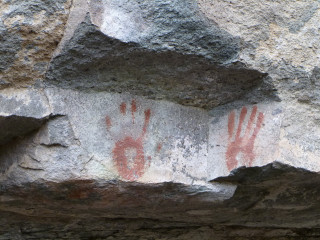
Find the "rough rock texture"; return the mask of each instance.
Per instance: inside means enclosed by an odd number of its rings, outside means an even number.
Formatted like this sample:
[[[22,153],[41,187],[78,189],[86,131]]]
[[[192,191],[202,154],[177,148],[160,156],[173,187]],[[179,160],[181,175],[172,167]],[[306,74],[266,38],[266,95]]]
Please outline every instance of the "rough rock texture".
[[[320,153],[319,102],[319,87],[320,45],[319,23],[320,15],[320,2],[307,0],[299,1],[252,1],[248,2],[240,1],[200,0],[199,5],[203,13],[220,27],[232,35],[242,39],[243,45],[239,58],[248,66],[268,74],[272,78],[272,82],[276,89],[279,97],[283,103],[285,113],[282,122],[280,146],[280,158],[288,163],[299,160],[302,164],[312,165],[313,162],[317,164]]]
[[[242,168],[236,171],[230,176],[217,179],[220,183],[237,184],[236,192],[226,190],[216,194],[204,187],[193,187],[175,183],[149,184],[128,183],[111,181],[76,180],[57,183],[53,182],[44,182],[30,183],[17,186],[2,186],[0,212],[2,216],[1,221],[0,239],[133,239],[267,239],[316,239],[320,237],[319,228],[318,200],[319,192],[317,187],[320,180],[318,174],[309,172],[284,165],[273,163],[260,168]]]
[[[44,1],[36,0],[29,1],[11,0],[2,0],[0,4],[0,80],[1,88],[11,85],[18,86],[25,86],[38,80],[43,79],[47,69],[48,64],[54,51],[62,38],[71,4],[71,0],[48,0]]]
[[[0,2],[0,228],[0,239],[242,239],[320,239],[319,209],[320,133],[320,49],[320,2],[313,0],[244,1],[240,0],[159,0],[135,1],[113,0],[66,0],[26,1],[4,0]]]
[[[181,49],[172,46],[165,47],[171,39],[161,39],[153,34],[151,39],[135,42],[124,42],[107,35],[91,22],[88,14],[83,22],[77,26],[71,39],[64,46],[61,51],[52,61],[46,76],[49,84],[65,88],[105,90],[119,93],[128,92],[132,94],[146,96],[153,99],[165,99],[174,101],[182,104],[205,108],[210,108],[238,98],[254,87],[260,84],[264,75],[257,71],[248,69],[240,64],[233,63],[237,50],[235,40],[226,38],[226,33],[221,33],[220,29],[206,27],[203,32],[191,31],[194,27],[184,24],[187,18],[194,26],[198,23],[189,19],[189,15],[183,17],[179,24],[185,27],[184,34],[180,32],[180,36],[174,36],[179,25],[170,30],[166,35],[182,40],[197,44],[196,46],[188,45]],[[153,30],[158,33],[165,30],[162,22]],[[191,38],[190,33],[194,36],[201,36],[202,40]],[[161,43],[155,43],[150,46],[148,44],[153,39]],[[162,21],[168,21],[164,17]],[[180,45],[180,41],[174,44]],[[206,51],[212,49],[216,51]],[[215,37],[219,39],[211,39]]]
[[[44,95],[39,92],[35,91],[25,90],[8,89],[5,91],[0,93],[1,104],[0,121],[1,126],[0,135],[0,145],[4,144],[16,137],[22,136],[29,133],[38,128],[43,124],[45,120],[49,118],[50,112],[48,108],[48,103]]]

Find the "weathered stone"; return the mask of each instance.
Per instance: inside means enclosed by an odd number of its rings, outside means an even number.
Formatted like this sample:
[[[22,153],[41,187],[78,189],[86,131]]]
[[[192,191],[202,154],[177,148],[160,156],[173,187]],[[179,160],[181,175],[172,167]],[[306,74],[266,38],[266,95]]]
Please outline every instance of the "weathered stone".
[[[43,79],[47,67],[53,53],[63,35],[64,28],[66,23],[71,2],[70,0],[48,0],[44,1],[34,0],[30,1],[8,0],[4,0],[0,2],[0,68],[0,81],[6,81],[11,85],[17,86],[18,85],[26,86],[33,83],[39,79]]]
[[[309,0],[244,1],[200,0],[147,1],[99,0],[19,1],[5,0],[0,3],[0,164],[0,239],[242,239],[319,239],[318,192],[320,162],[320,114],[319,1]]]
[[[283,113],[281,104],[277,103],[268,103],[256,105],[251,105],[243,106],[240,102],[227,106],[217,108],[210,112],[211,117],[209,143],[209,153],[208,166],[209,178],[213,179],[223,175],[228,175],[234,169],[243,166],[251,167],[254,166],[263,166],[274,161],[279,160],[279,149],[280,129]],[[232,107],[236,108],[230,110]]]
[[[18,187],[2,185],[0,192],[0,203],[1,224],[4,228],[0,231],[2,239],[18,238],[33,239],[56,238],[77,239],[93,237],[103,239],[153,239],[157,238],[168,239],[210,239],[214,237],[218,239],[316,239],[319,235],[318,227],[319,221],[317,212],[318,206],[318,197],[317,186],[320,180],[318,174],[279,164],[270,164],[264,167],[242,168],[234,171],[232,176],[216,179],[223,184],[237,184],[238,188],[232,197],[233,191],[216,193],[204,187],[192,187],[180,184],[165,183],[159,184],[146,184],[115,181],[102,181],[82,180],[57,183],[53,182],[36,182],[24,184]]]
[[[278,0],[274,1],[252,1],[248,3],[238,0],[227,1],[219,0],[212,1],[208,0],[200,0],[199,3],[201,10],[206,16],[214,21],[220,28],[224,29],[232,35],[242,38],[246,43],[241,51],[240,57],[249,64],[257,66],[261,70],[270,72],[270,67],[274,67],[284,65],[292,66],[298,68],[302,67],[310,73],[319,61],[319,36],[318,26],[319,14],[319,2],[307,0],[297,1],[291,1],[287,0],[283,1]],[[278,72],[278,69],[273,72]]]
[[[25,90],[7,89],[0,92],[0,122],[1,126],[0,131],[0,145],[8,142],[14,138],[20,136],[22,136],[33,131],[34,130],[39,128],[49,116],[51,112],[46,98],[41,92]]]
[[[3,179],[9,178],[16,181],[26,182],[44,178],[49,181],[71,180],[75,178],[93,179],[120,179],[130,181],[149,182],[176,182],[192,184],[206,184],[207,174],[208,116],[204,110],[193,108],[189,108],[166,102],[157,102],[136,96],[102,93],[86,93],[70,90],[51,89],[47,89],[45,93],[49,102],[52,118],[35,134],[17,143],[14,149],[15,153],[10,154],[12,159],[11,163],[17,163],[16,168],[12,167],[8,176],[4,174]],[[37,173],[28,170],[30,168],[21,169],[21,161],[25,166],[34,163],[35,158],[37,163],[42,165],[43,172]],[[6,153],[2,158],[9,158]]]
[[[320,35],[319,31],[320,7],[319,1],[306,0],[300,1],[252,1],[248,3],[240,0],[226,1],[217,0],[213,1],[201,0],[199,4],[201,11],[221,28],[225,30],[235,37],[239,37],[243,42],[238,58],[248,66],[268,74],[271,78],[282,104],[284,115],[281,126],[280,157],[281,161],[289,163],[300,161],[297,166],[307,165],[305,166],[317,165],[320,154],[319,101],[319,77],[317,73],[320,63]]]
[[[87,15],[86,21],[81,23],[75,31],[73,37],[64,46],[61,53],[54,58],[47,74],[47,81],[56,86],[66,88],[103,90],[121,93],[129,93],[159,100],[166,99],[186,105],[209,108],[231,101],[242,96],[260,83],[265,75],[257,71],[250,70],[240,64],[230,64],[222,66],[223,61],[219,59],[225,56],[215,56],[225,52],[218,47],[207,47],[202,49],[212,49],[217,53],[202,53],[193,51],[187,55],[183,50],[175,49],[159,49],[153,46],[147,46],[148,41],[144,42],[124,42],[104,34],[97,26],[93,25]],[[206,35],[207,41],[211,41],[214,37],[220,38],[218,29],[211,29]],[[165,38],[162,43],[155,46],[167,46]],[[225,48],[231,47],[227,44]],[[197,36],[196,32],[192,33]]]

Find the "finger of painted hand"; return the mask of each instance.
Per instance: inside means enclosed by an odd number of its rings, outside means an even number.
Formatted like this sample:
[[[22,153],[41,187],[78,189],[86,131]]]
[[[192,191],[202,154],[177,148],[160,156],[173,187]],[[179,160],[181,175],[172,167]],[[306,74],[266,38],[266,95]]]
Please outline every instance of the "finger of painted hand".
[[[126,113],[126,103],[122,102],[120,105],[120,111],[124,116]]]
[[[228,121],[228,133],[229,139],[231,139],[233,135],[234,128],[235,122],[235,112],[233,111],[229,114]]]
[[[257,119],[257,121],[256,126],[253,132],[253,134],[251,138],[255,138],[258,133],[260,130],[262,126],[262,124],[264,120],[264,114],[261,112],[260,111]]]
[[[245,107],[243,107],[240,114],[238,127],[236,135],[236,139],[239,139],[241,134],[242,127],[245,117],[247,113],[247,108]]]
[[[111,126],[112,126],[112,124],[111,120],[109,116],[106,116],[105,120],[106,122],[107,130],[110,130]]]
[[[245,137],[249,138],[249,135],[251,131],[253,124],[254,121],[256,116],[257,110],[257,106],[253,106],[252,110],[247,126],[245,133]]]
[[[236,157],[239,152],[239,148],[235,148],[235,143],[231,143],[231,145],[229,145],[228,150],[226,152],[226,160],[227,160],[226,162],[228,170],[230,171],[236,167],[238,163],[237,159],[236,158]]]
[[[151,110],[149,109],[148,109],[144,111],[145,119],[144,118],[144,123],[141,137],[142,137],[146,134],[147,128],[149,124],[151,114]]]

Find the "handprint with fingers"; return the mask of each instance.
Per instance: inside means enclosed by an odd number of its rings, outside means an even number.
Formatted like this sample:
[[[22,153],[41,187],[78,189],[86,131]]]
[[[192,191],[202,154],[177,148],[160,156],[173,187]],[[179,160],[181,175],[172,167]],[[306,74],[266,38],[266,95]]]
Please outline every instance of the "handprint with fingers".
[[[243,134],[242,129],[244,126],[245,119],[248,111],[246,107],[242,108],[239,118],[238,128],[235,133],[235,121],[236,115],[234,110],[229,114],[228,123],[228,145],[226,153],[226,161],[228,170],[230,171],[239,165],[251,166],[255,158],[254,148],[255,140],[262,126],[264,119],[264,114],[260,111],[257,116],[258,106],[253,106],[251,114],[249,118],[247,126]]]
[[[148,163],[150,164],[151,157],[149,156],[146,158],[144,150],[144,143],[151,116],[151,110],[147,108],[144,112],[143,121],[139,121],[139,119],[136,119],[137,109],[137,105],[135,100],[132,101],[128,110],[125,102],[121,103],[119,107],[121,117],[119,118],[121,122],[117,127],[113,125],[113,122],[109,116],[106,116],[106,125],[108,131],[115,143],[112,153],[113,159],[116,167],[120,175],[123,179],[132,181],[137,179],[141,177],[144,173]]]

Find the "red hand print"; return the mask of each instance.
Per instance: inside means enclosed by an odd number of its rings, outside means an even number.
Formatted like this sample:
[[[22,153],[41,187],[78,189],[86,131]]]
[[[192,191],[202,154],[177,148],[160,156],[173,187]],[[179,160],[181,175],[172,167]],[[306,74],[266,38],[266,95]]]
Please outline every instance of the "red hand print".
[[[146,162],[143,146],[144,138],[146,134],[150,119],[151,113],[151,109],[144,110],[144,121],[141,133],[134,137],[128,134],[124,133],[116,133],[124,135],[116,142],[112,152],[114,161],[117,169],[122,178],[132,181],[139,178],[144,174]],[[131,101],[131,122],[132,126],[136,124],[135,121],[135,115],[137,108],[135,100]],[[122,102],[120,106],[120,111],[122,115],[127,116],[127,109],[126,103]],[[106,116],[106,122],[107,128],[110,133],[110,128],[112,127],[112,123],[110,117]],[[149,161],[152,157],[147,157]],[[123,132],[127,129],[122,129]],[[123,128],[129,128],[127,126]]]
[[[227,167],[229,171],[235,168],[238,164],[238,160],[242,159],[241,165],[251,166],[255,158],[254,147],[254,143],[258,133],[261,129],[264,118],[264,114],[261,112],[259,112],[254,129],[253,128],[254,122],[256,118],[257,112],[257,106],[253,106],[252,112],[248,121],[247,127],[242,137],[241,138],[242,127],[244,123],[245,118],[247,114],[247,108],[243,107],[240,114],[238,127],[233,140],[233,136],[235,124],[235,111],[233,111],[229,114],[228,123],[228,142],[229,140],[228,147],[226,153]]]

